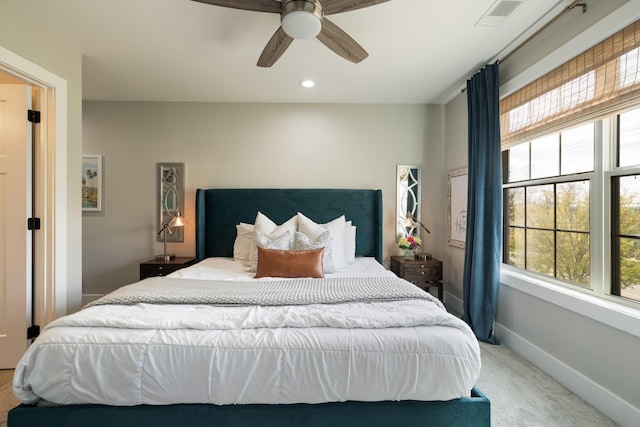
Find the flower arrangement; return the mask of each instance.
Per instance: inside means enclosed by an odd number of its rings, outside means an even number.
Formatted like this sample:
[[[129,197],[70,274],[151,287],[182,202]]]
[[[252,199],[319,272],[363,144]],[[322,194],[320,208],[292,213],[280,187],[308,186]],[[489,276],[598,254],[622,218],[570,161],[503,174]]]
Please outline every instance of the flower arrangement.
[[[421,245],[421,239],[416,236],[410,236],[406,237],[401,237],[399,241],[399,248],[405,250],[414,250],[420,247]]]

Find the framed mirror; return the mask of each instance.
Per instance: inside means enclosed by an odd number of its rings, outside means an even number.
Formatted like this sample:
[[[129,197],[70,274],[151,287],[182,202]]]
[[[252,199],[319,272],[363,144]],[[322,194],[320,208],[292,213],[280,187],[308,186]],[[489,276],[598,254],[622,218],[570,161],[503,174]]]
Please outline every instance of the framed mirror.
[[[411,218],[420,221],[421,167],[417,165],[397,165],[397,171],[396,184],[397,188],[396,195],[396,241],[405,236],[413,235],[421,237],[421,228],[412,222],[408,222],[406,218]]]
[[[159,195],[158,199],[159,205],[159,223],[157,229],[160,230],[165,223],[169,221],[178,212],[184,216],[184,163],[162,163],[158,164],[159,180]],[[166,237],[166,241],[173,242],[184,242],[184,227],[175,227]],[[157,235],[157,241],[163,241],[165,236],[161,233]]]

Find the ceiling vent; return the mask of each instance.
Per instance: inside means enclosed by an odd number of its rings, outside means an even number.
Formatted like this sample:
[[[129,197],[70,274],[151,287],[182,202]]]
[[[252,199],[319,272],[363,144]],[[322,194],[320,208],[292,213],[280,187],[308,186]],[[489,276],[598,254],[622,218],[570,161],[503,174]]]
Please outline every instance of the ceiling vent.
[[[476,27],[496,27],[501,26],[514,11],[522,4],[524,0],[519,1],[499,0],[494,3],[491,6],[479,20],[475,24]]]

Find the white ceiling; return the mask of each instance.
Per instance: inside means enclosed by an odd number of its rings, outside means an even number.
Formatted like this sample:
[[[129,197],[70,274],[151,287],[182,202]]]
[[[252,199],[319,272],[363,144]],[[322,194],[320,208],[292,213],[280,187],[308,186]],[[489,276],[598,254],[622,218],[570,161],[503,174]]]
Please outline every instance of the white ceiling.
[[[569,0],[525,0],[500,27],[481,27],[474,24],[500,0],[392,0],[375,6],[341,14],[331,15],[330,19],[364,47],[370,56],[359,64],[353,64],[336,55],[316,39],[296,40],[272,68],[260,68],[255,65],[264,46],[280,24],[279,15],[231,9],[185,0],[6,0],[12,5],[81,51],[83,55],[83,100],[235,102],[394,103],[445,103],[458,93],[468,78],[483,65],[498,58],[568,4]],[[304,79],[312,79],[317,83],[314,89],[303,89],[298,83]]]

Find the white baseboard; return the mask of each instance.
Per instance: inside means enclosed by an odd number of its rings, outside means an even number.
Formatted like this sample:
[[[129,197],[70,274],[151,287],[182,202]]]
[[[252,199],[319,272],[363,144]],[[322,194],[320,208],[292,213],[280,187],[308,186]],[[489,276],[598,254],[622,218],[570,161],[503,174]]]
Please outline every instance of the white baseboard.
[[[463,304],[463,300],[457,297],[450,293],[445,292],[443,297],[445,306],[449,312],[460,317],[462,316],[464,308]]]
[[[502,342],[558,381],[574,393],[622,426],[640,426],[640,410],[582,374],[502,325],[496,323],[494,333]]]

